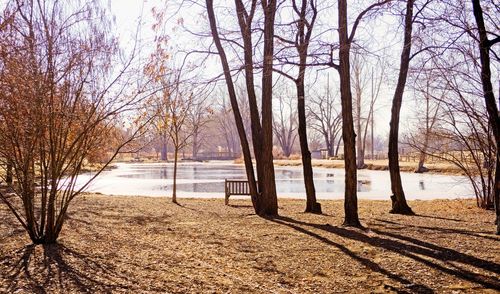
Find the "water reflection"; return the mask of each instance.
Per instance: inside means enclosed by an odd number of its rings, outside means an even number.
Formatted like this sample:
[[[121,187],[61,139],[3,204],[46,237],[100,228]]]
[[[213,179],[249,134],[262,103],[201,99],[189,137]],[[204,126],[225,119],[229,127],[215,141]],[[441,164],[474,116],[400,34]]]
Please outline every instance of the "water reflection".
[[[371,191],[371,181],[367,180],[358,180],[357,183],[357,192],[367,192]]]
[[[420,190],[425,190],[425,184],[423,180],[420,180],[419,182],[419,186]]]

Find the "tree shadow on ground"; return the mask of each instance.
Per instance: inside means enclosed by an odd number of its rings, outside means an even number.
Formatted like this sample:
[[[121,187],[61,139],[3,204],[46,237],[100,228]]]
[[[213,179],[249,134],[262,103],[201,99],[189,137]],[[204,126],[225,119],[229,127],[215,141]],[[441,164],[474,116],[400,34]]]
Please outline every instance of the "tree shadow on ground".
[[[5,243],[3,242],[8,242],[10,238],[24,234],[26,231],[22,228],[20,228],[19,222],[8,212],[7,211],[7,215],[3,215],[1,210],[0,213],[0,217],[1,219],[0,230],[2,229],[2,225],[7,228],[8,232],[7,234],[0,235],[0,244]],[[1,206],[1,201],[0,204]]]
[[[500,240],[499,238],[496,238],[492,236],[482,235],[478,234],[478,232],[468,230],[455,229],[451,228],[434,227],[426,226],[421,226],[409,224],[402,224],[392,221],[385,220],[381,219],[376,219],[374,220],[385,224],[401,227],[408,227],[420,229],[433,231],[437,231],[441,233],[450,234],[459,234],[473,237],[482,238],[490,240],[496,241]],[[479,232],[480,233],[485,234],[489,234],[492,232]]]
[[[0,286],[0,291],[11,293],[18,291],[32,293],[46,293],[55,291],[63,293],[76,292],[86,292],[90,291],[97,292],[131,291],[138,290],[129,276],[118,272],[115,266],[107,263],[98,257],[91,257],[76,250],[67,247],[61,244],[53,244],[51,245],[28,245],[0,259],[0,272],[7,284]],[[42,249],[37,251],[37,246]]]
[[[464,220],[454,218],[450,218],[435,216],[427,215],[417,214],[413,216],[416,217],[428,218],[442,220],[451,221],[460,222],[464,222]]]
[[[279,217],[271,220],[272,221],[290,227],[300,232],[313,237],[329,245],[334,246],[341,250],[352,258],[371,269],[384,275],[393,280],[405,285],[414,285],[411,291],[422,293],[431,293],[433,290],[424,285],[414,284],[406,278],[391,272],[368,259],[358,256],[343,245],[336,243],[325,237],[319,235],[300,226],[304,226],[321,230],[335,235],[344,238],[364,243],[374,247],[383,249],[393,253],[398,254],[433,269],[460,279],[478,284],[486,288],[495,289],[500,289],[500,282],[494,277],[500,275],[500,265],[494,262],[485,260],[451,249],[418,239],[390,232],[373,229],[370,230],[378,235],[368,235],[358,230],[332,226],[328,224],[318,224],[301,221],[286,217]],[[466,269],[450,262],[459,263],[464,266],[473,267],[473,270]],[[493,276],[477,273],[477,271],[490,272]]]
[[[234,204],[228,204],[227,206],[234,208],[253,208],[253,206],[252,205],[248,205]]]
[[[345,246],[338,243],[334,242],[327,238],[296,225],[296,221],[290,219],[285,217],[278,217],[270,220],[279,224],[285,225],[302,233],[317,239],[325,244],[336,247],[336,248],[372,271],[377,272],[396,282],[402,284],[404,288],[400,289],[390,286],[388,286],[390,289],[399,293],[411,293],[415,292],[422,293],[435,293],[432,289],[424,285],[415,283],[397,274],[391,272],[367,258],[361,257],[349,249]]]

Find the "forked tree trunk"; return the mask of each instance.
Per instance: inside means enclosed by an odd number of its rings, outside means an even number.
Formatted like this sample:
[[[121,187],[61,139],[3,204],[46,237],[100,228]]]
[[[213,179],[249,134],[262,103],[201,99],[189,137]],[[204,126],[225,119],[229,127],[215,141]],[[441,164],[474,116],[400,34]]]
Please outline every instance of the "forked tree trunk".
[[[357,176],[355,146],[355,135],[353,123],[352,106],[352,97],[350,81],[350,44],[347,29],[347,0],[338,0],[339,27],[339,39],[340,43],[339,54],[339,70],[343,126],[342,127],[342,134],[344,145],[345,177],[345,199],[344,204],[345,216],[344,225],[348,226],[361,227],[358,214],[357,199]]]
[[[472,0],[473,10],[479,34],[479,46],[481,66],[481,78],[484,97],[489,118],[489,122],[494,134],[497,149],[495,169],[494,201],[496,205],[495,211],[496,211],[497,234],[500,234],[500,209],[499,205],[500,201],[499,197],[500,193],[500,157],[499,153],[500,145],[500,118],[493,91],[493,87],[491,81],[491,74],[489,53],[491,46],[495,43],[500,42],[500,39],[496,38],[494,42],[488,40],[481,6],[479,0]]]
[[[392,103],[390,127],[388,156],[389,162],[389,168],[391,183],[391,188],[393,195],[391,195],[392,206],[391,213],[412,215],[414,214],[411,208],[407,204],[402,184],[400,172],[398,146],[400,111],[406,82],[410,59],[412,36],[413,8],[414,0],[407,0],[405,19],[405,31],[403,49],[401,56],[400,67],[398,81]]]

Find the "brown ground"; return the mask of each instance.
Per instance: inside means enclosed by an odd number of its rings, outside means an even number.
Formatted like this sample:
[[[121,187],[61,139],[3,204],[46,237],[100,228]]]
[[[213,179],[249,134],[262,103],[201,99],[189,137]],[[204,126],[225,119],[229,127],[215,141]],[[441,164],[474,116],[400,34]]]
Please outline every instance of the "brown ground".
[[[414,201],[409,203],[419,215],[413,217],[387,214],[390,203],[386,201],[360,201],[360,215],[367,230],[350,229],[340,226],[342,219],[342,201],[322,201],[323,209],[329,215],[314,215],[301,213],[305,202],[298,200],[280,200],[280,217],[272,220],[254,216],[248,200],[231,200],[232,206],[224,206],[222,199],[201,200],[181,199],[182,207],[159,198],[94,196],[88,195],[75,200],[58,246],[31,246],[28,238],[4,208],[0,208],[0,292],[11,293],[47,292],[54,293],[91,292],[172,293],[240,293],[244,292],[267,293],[376,293],[380,292],[423,293],[442,292],[446,293],[475,292],[496,293],[500,288],[500,237],[493,235],[493,213],[477,209],[474,202],[458,200]]]
[[[428,173],[448,174],[453,175],[460,175],[464,173],[457,167],[449,163],[445,162],[436,162],[434,163],[426,163],[424,167],[428,168]],[[334,168],[344,168],[344,161],[342,160],[313,159],[311,164],[315,167]],[[373,170],[388,170],[388,160],[365,160],[365,164],[367,165],[366,169]],[[282,160],[274,160],[275,166],[299,166],[302,164],[300,159],[286,159]],[[400,170],[404,172],[414,172],[418,166],[418,162],[412,162],[400,161]]]

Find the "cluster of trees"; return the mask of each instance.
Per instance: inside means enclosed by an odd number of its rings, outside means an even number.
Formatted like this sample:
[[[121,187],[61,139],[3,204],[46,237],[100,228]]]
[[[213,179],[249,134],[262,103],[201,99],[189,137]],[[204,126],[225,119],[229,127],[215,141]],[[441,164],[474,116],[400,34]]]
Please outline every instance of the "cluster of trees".
[[[499,208],[500,163],[497,148],[500,136],[498,109],[492,86],[493,73],[497,73],[500,59],[493,48],[500,42],[498,5],[493,1],[419,0],[336,1],[294,0],[280,2],[273,0],[235,0],[233,5],[206,0],[202,6],[210,28],[202,36],[209,42],[207,48],[177,55],[159,29],[165,21],[165,13],[155,10],[155,49],[145,65],[136,58],[136,45],[127,56],[120,49],[105,8],[93,2],[76,0],[60,1],[17,0],[7,2],[0,18],[0,175],[9,188],[0,188],[0,199],[13,213],[35,243],[54,243],[60,234],[70,202],[89,185],[77,185],[76,179],[86,162],[99,158],[103,163],[96,177],[117,154],[140,146],[133,143],[143,135],[161,144],[162,158],[166,159],[167,141],[173,146],[175,171],[180,151],[190,146],[193,157],[199,153],[213,130],[219,130],[218,139],[228,152],[242,152],[254,210],[259,216],[277,216],[278,209],[272,147],[277,143],[287,157],[291,154],[295,141],[299,144],[306,191],[306,212],[321,213],[314,186],[310,146],[318,137],[322,138],[330,156],[336,156],[342,141],[345,166],[345,225],[360,227],[357,199],[357,169],[365,166],[363,161],[369,141],[373,151],[375,106],[383,94],[382,85],[392,83],[392,104],[388,143],[393,213],[414,214],[407,203],[399,171],[400,114],[404,96],[412,89],[419,108],[419,121],[405,141],[421,153],[420,172],[427,156],[439,156],[463,168],[473,185],[481,207],[495,207],[497,214],[497,232],[500,233]],[[398,32],[397,42],[387,48],[399,52],[399,63],[391,76],[386,51],[370,46],[378,40],[370,29],[383,17],[397,21],[387,26]],[[199,64],[215,60],[222,68],[223,74],[207,82],[200,78]],[[335,87],[329,79],[324,85],[319,77],[332,70],[338,73]],[[202,60],[187,61],[201,53],[206,55]],[[223,80],[223,91],[217,84]]]
[[[426,126],[419,122],[411,145],[422,152],[418,172],[423,171],[426,157],[449,145],[460,146],[460,152],[453,153],[452,161],[459,165],[471,165],[456,157],[472,154],[474,168],[466,167],[469,177],[474,185],[479,205],[484,207],[494,203],[498,214],[498,154],[495,149],[498,144],[498,110],[493,91],[491,66],[498,66],[499,59],[493,48],[500,40],[498,33],[498,6],[492,1],[435,1],[431,0],[383,1],[366,1],[366,8],[340,0],[334,5],[313,0],[269,1],[235,1],[233,8],[207,0],[206,7],[215,49],[208,52],[219,56],[238,128],[254,205],[257,214],[273,215],[277,213],[277,203],[271,162],[273,82],[280,83],[280,76],[288,79],[295,87],[297,117],[283,115],[284,104],[281,96],[277,93],[279,107],[274,117],[283,118],[275,126],[282,149],[289,151],[288,145],[295,139],[291,131],[298,130],[307,198],[306,212],[322,212],[316,200],[307,135],[308,128],[315,130],[323,136],[330,156],[335,154],[334,147],[341,129],[346,173],[345,198],[345,225],[360,226],[357,210],[356,169],[363,168],[368,130],[372,126],[376,100],[380,95],[382,83],[389,83],[387,66],[370,45],[376,37],[367,37],[365,26],[371,26],[378,18],[395,16],[402,28],[400,38],[400,61],[396,68],[388,142],[388,154],[392,194],[392,213],[414,214],[407,204],[399,170],[400,115],[404,95],[408,96],[407,88],[413,88],[414,96],[424,99],[423,118]],[[337,94],[330,91],[318,99],[312,94],[316,80],[307,85],[307,71],[317,76],[332,67],[339,75],[340,109],[329,108]],[[246,102],[251,110],[251,134],[258,171],[254,174],[248,140],[239,109]],[[247,101],[239,101],[235,86],[235,73],[241,74],[245,80]],[[375,65],[371,79],[366,78],[366,64]],[[261,79],[259,86],[261,90],[260,101],[256,99],[256,77]],[[378,62],[366,62],[377,56]],[[478,180],[477,173],[487,175]],[[368,84],[372,87],[367,95],[366,90]],[[362,105],[368,110],[362,115]],[[408,78],[412,87],[407,87]],[[434,139],[439,134],[441,141]],[[307,109],[311,110],[308,118]]]

